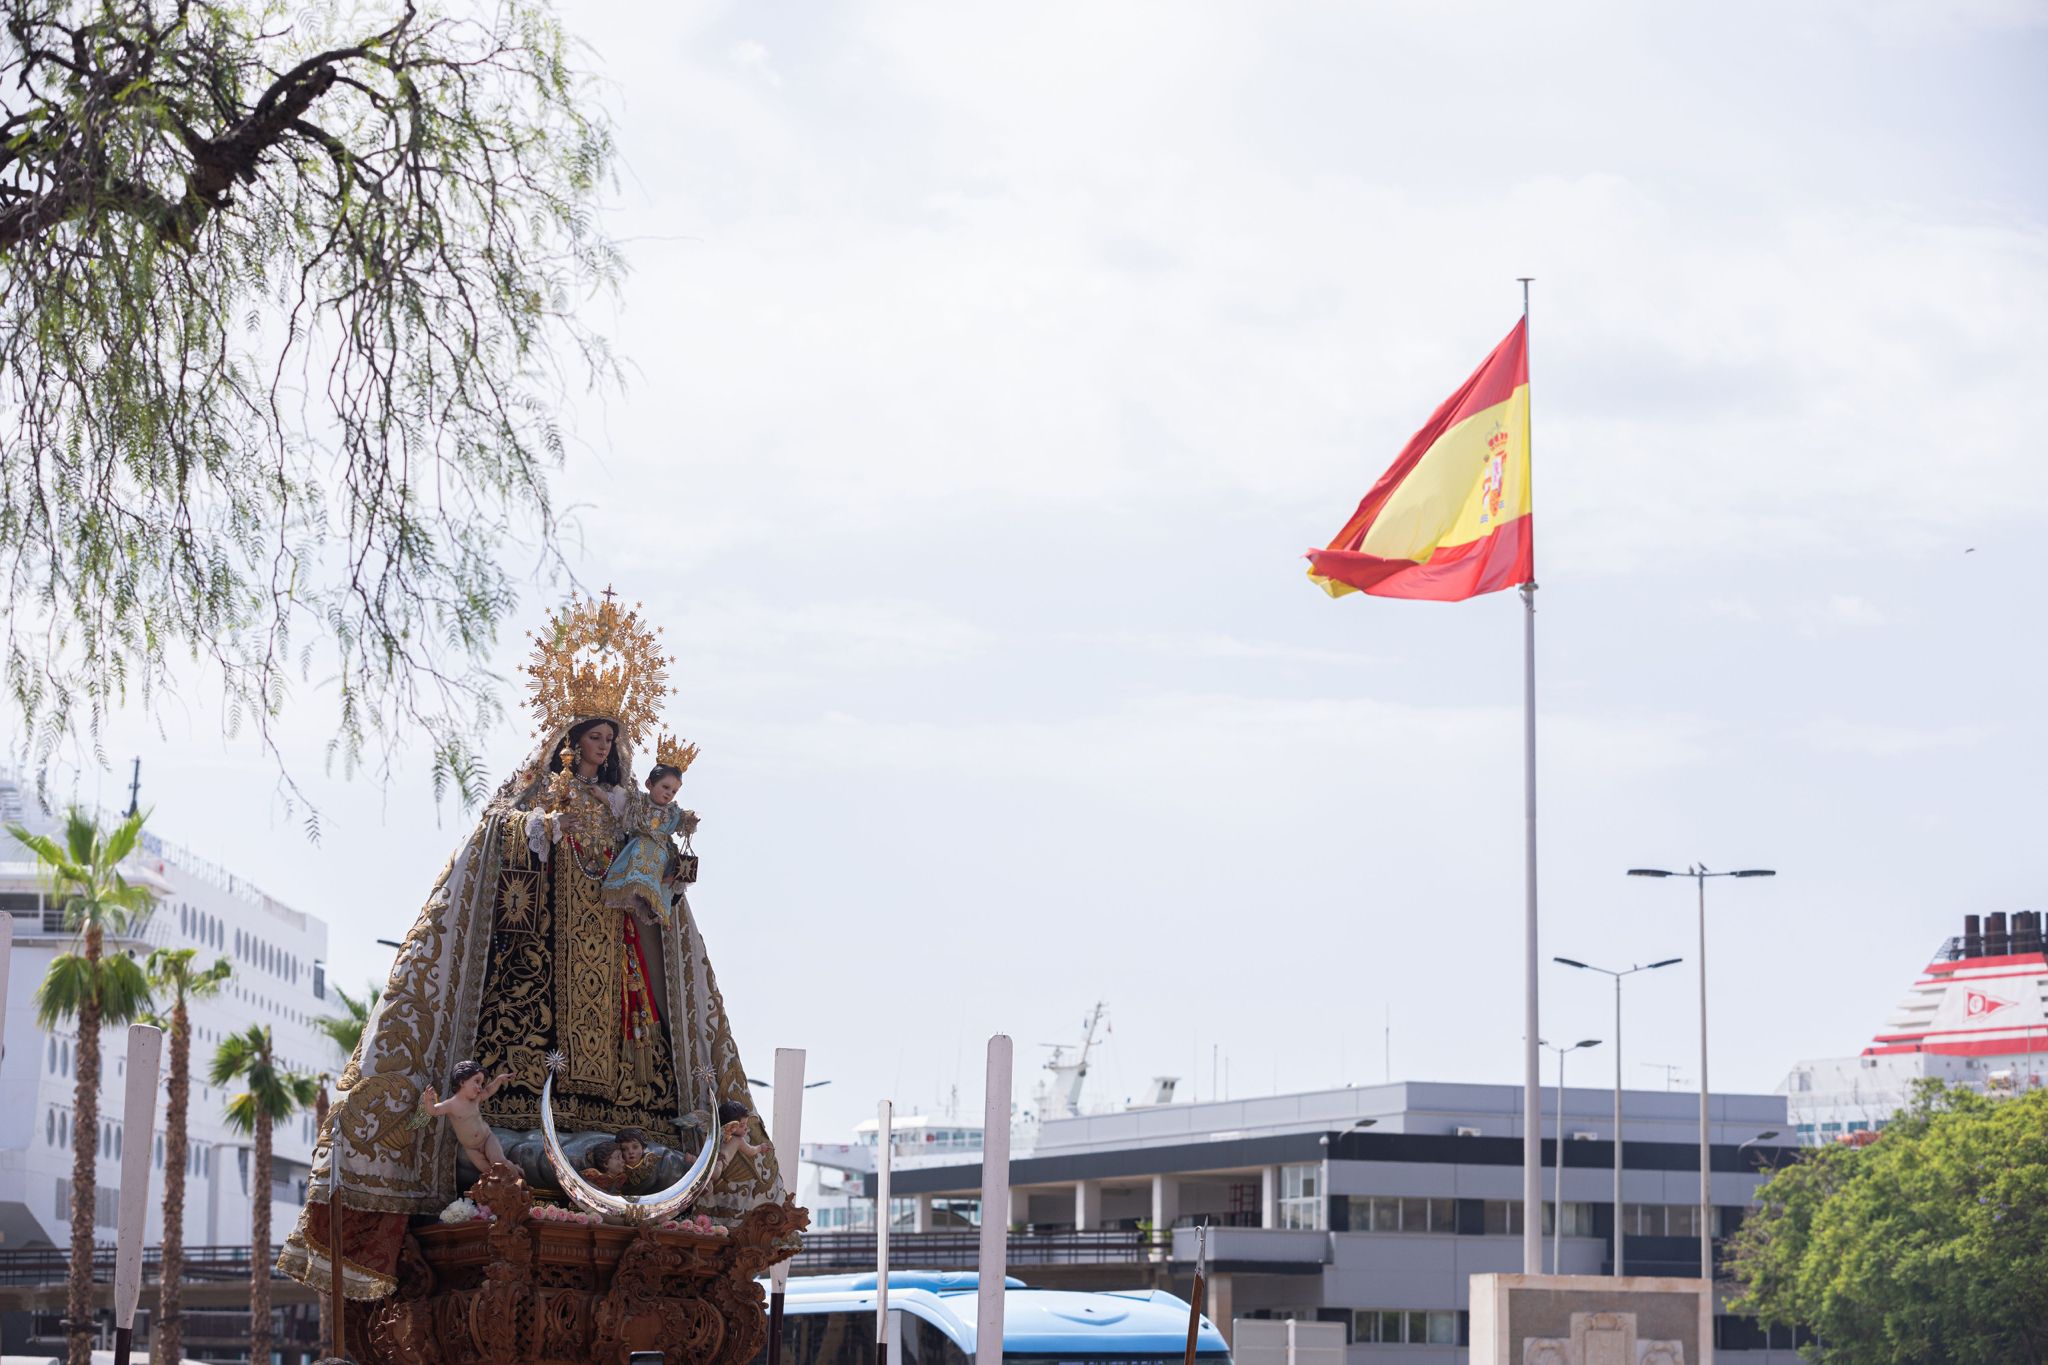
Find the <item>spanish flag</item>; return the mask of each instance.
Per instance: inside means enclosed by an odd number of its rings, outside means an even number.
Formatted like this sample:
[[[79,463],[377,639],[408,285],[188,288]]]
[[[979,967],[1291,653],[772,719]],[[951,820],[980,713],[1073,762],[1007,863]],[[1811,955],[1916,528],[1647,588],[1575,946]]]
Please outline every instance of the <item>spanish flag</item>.
[[[1530,401],[1525,318],[1410,440],[1327,548],[1309,553],[1309,577],[1334,597],[1358,590],[1379,596],[1451,601],[1517,586],[1533,579],[1530,472]]]

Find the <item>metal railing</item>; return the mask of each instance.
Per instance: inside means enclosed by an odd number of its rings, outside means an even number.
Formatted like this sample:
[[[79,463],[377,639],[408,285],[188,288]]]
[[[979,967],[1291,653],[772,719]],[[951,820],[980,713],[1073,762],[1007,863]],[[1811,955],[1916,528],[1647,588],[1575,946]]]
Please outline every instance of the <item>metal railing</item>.
[[[66,1283],[69,1274],[70,1252],[62,1248],[0,1248],[0,1286],[34,1286]],[[218,1282],[247,1281],[250,1276],[250,1250],[249,1246],[193,1246],[184,1249],[184,1282]],[[114,1271],[115,1250],[110,1246],[95,1249],[93,1271],[95,1281],[111,1282]],[[145,1281],[161,1281],[161,1247],[147,1247],[142,1255]],[[273,1269],[272,1280],[284,1279]]]

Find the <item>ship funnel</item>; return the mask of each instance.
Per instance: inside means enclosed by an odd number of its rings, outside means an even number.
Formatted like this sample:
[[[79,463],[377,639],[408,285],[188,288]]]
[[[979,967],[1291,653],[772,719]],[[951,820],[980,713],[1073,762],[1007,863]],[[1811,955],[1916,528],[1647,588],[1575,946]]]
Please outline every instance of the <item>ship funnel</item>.
[[[1985,955],[1996,957],[2008,955],[2010,944],[2007,928],[2007,915],[2003,912],[1994,912],[1988,915],[1984,940]]]
[[[1975,958],[1983,955],[1983,941],[1980,924],[1980,916],[1968,913],[1964,918],[1964,930],[1962,940],[1962,957],[1967,958]]]
[[[2012,951],[2016,954],[2031,954],[2041,952],[2043,948],[2040,911],[2021,911],[2014,916],[2014,930],[2012,940]]]

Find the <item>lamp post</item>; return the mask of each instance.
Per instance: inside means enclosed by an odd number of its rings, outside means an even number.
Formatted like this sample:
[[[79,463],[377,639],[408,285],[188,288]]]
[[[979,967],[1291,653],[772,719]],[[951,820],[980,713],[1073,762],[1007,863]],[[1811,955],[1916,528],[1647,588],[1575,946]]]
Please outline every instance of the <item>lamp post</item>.
[[[1562,1225],[1563,1221],[1562,1179],[1565,1134],[1563,1110],[1564,1100],[1564,1058],[1569,1052],[1598,1046],[1602,1040],[1583,1040],[1567,1046],[1552,1045],[1541,1039],[1538,1044],[1557,1053],[1559,1064],[1557,1098],[1554,1117],[1555,1127],[1555,1186],[1553,1204],[1553,1217],[1552,1274],[1560,1274]]]
[[[1554,957],[1554,961],[1567,966],[1608,975],[1614,980],[1616,1037],[1613,1133],[1613,1207],[1614,1273],[1617,1278],[1624,1274],[1623,1230],[1623,1162],[1622,1008],[1621,979],[1638,972],[1658,969],[1681,962],[1682,958],[1673,958],[1618,971],[1563,957]]]
[[[1700,1202],[1699,1225],[1701,1279],[1712,1281],[1714,1270],[1712,1256],[1712,1214],[1710,1152],[1706,961],[1705,880],[1711,877],[1755,878],[1776,876],[1775,870],[1755,869],[1714,872],[1697,863],[1682,872],[1649,868],[1628,869],[1629,876],[1660,878],[1683,876],[1695,879],[1698,893],[1700,1045]]]

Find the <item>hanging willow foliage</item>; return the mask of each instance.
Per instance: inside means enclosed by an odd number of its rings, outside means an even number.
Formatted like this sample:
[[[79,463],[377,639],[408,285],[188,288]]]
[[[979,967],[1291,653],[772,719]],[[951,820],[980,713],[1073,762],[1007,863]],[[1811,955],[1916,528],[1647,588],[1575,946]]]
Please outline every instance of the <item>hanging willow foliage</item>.
[[[499,712],[484,660],[517,593],[507,555],[522,555],[521,573],[556,568],[561,523],[548,486],[563,452],[551,415],[571,381],[615,378],[612,355],[576,309],[621,276],[618,252],[594,221],[613,157],[609,123],[568,59],[570,40],[537,0],[507,0],[490,15],[450,15],[411,5],[298,7],[160,0],[0,0],[0,578],[8,595],[3,676],[39,764],[136,696],[157,706],[182,655],[225,680],[225,726],[254,725],[267,746],[294,684],[330,693],[336,707],[330,756],[352,773],[432,734],[435,789],[480,796],[473,743]]]

